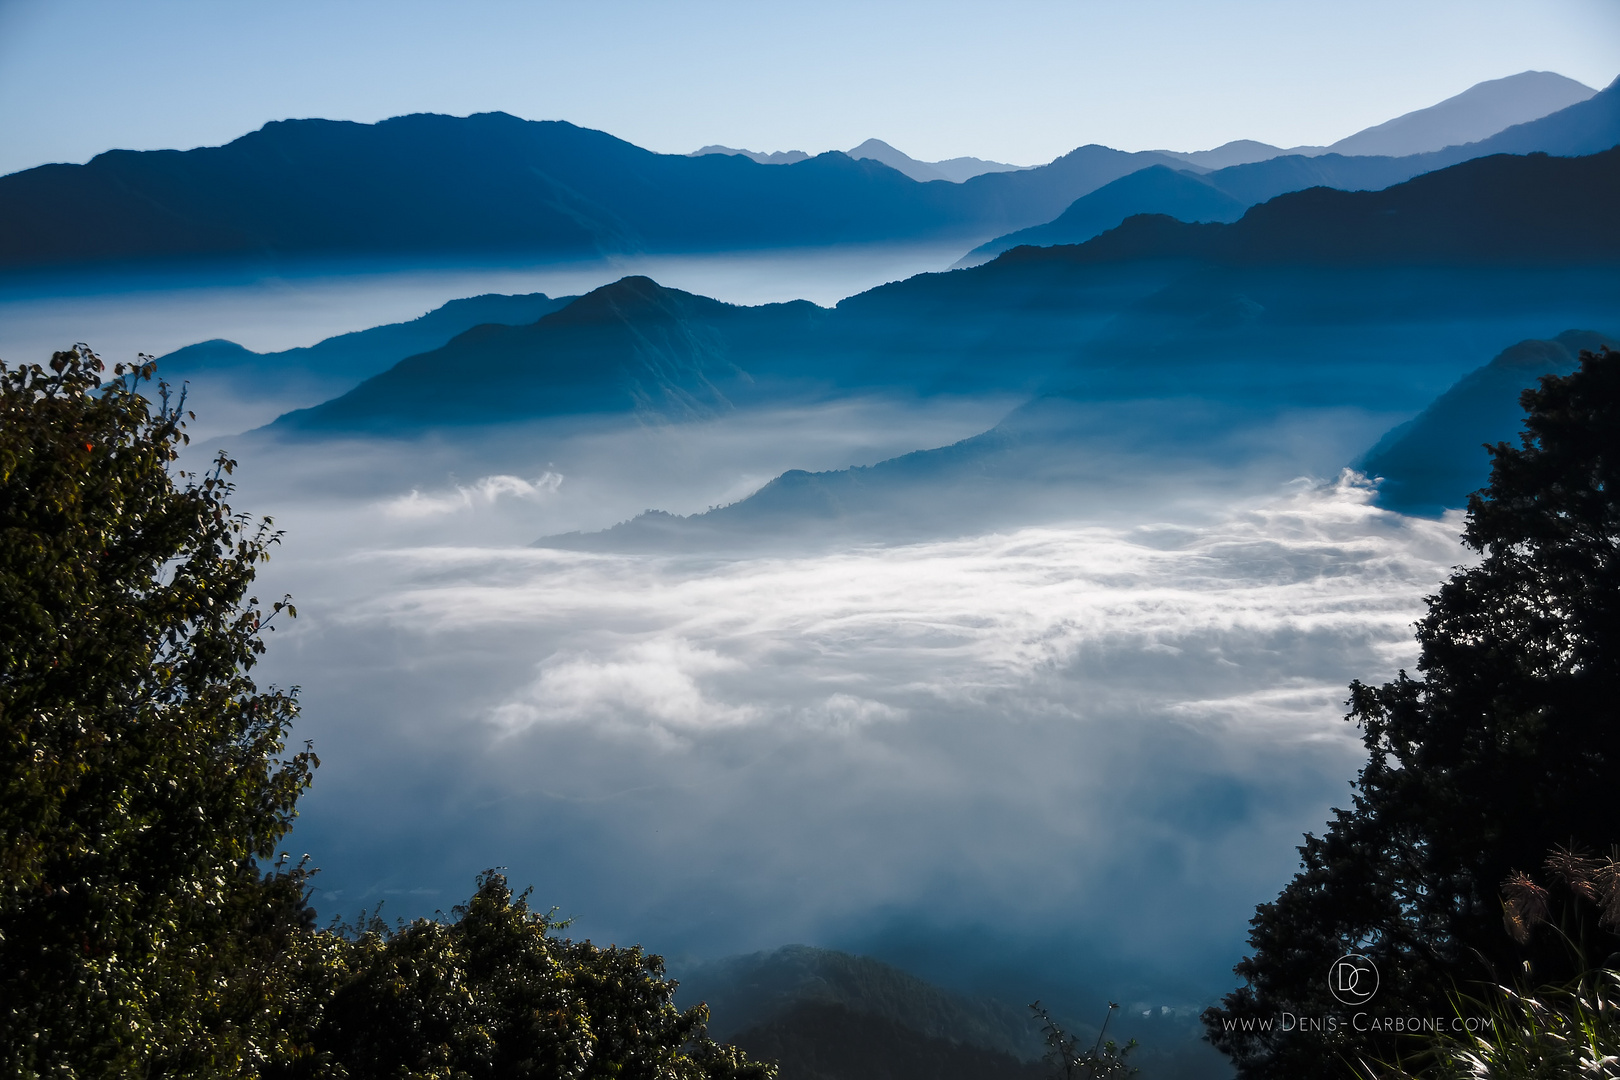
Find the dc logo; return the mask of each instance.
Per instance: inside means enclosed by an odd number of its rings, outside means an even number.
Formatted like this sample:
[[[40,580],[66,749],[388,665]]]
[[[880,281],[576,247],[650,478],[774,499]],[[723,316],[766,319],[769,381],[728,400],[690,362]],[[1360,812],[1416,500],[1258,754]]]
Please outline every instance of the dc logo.
[[[1379,987],[1379,973],[1370,959],[1362,955],[1351,953],[1341,957],[1333,963],[1329,973],[1329,983],[1331,994],[1342,1004],[1353,1006],[1363,1005],[1372,999]]]

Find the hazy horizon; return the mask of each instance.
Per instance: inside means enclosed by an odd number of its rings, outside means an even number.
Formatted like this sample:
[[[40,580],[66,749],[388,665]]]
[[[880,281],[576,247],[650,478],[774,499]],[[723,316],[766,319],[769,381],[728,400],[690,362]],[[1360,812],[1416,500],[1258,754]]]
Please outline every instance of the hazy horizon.
[[[100,0],[6,0],[0,4],[0,174],[55,161],[81,161],[109,149],[162,149],[221,144],[276,119],[315,117],[370,122],[419,110],[458,114],[494,110],[597,128],[661,153],[685,153],[709,143],[769,150],[848,148],[874,136],[923,161],[966,156],[1036,165],[1089,142],[1130,150],[1202,150],[1241,138],[1282,146],[1322,145],[1497,77],[1548,69],[1601,89],[1620,71],[1620,10],[1600,0],[1360,5],[1356,10],[1304,9],[1267,0],[1216,9],[1182,0],[1115,8],[1031,2],[984,11],[973,5],[858,5],[806,13],[723,2],[665,6],[480,3],[444,19],[431,4],[230,6],[173,0],[133,7]],[[58,64],[68,53],[95,78],[62,80]]]

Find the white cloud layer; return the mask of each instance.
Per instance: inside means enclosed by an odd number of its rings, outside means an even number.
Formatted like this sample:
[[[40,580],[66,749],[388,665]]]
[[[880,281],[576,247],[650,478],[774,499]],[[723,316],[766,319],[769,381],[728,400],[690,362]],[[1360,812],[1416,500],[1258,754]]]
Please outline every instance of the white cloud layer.
[[[1246,917],[1287,878],[1301,830],[1319,827],[1361,760],[1355,731],[1340,720],[1349,679],[1384,680],[1415,656],[1410,627],[1433,588],[1463,558],[1456,521],[1410,520],[1372,508],[1367,488],[1348,475],[1332,485],[1296,488],[1201,525],[1047,527],[923,544],[728,560],[458,546],[377,548],[297,565],[303,617],[272,654],[278,672],[296,673],[309,701],[305,730],[327,759],[297,834],[323,866],[328,907],[429,886],[448,904],[483,866],[502,865],[599,935],[712,954],[805,940],[858,944],[890,919],[983,917],[1024,940],[1064,937],[1208,978],[1239,956]]]

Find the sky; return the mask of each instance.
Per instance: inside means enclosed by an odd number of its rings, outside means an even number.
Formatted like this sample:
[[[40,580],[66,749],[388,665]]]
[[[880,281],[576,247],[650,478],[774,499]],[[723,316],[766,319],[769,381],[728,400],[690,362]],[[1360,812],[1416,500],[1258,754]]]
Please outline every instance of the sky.
[[[1620,0],[1362,0],[1354,5],[1295,0],[1149,0],[1128,4],[1051,0],[788,3],[470,0],[453,4],[423,0],[0,0],[0,173],[54,161],[81,162],[108,148],[186,148],[223,143],[271,120],[311,116],[369,122],[417,110],[459,114],[499,109],[532,119],[561,119],[607,131],[653,150],[684,153],[711,142],[754,149],[843,150],[876,136],[923,160],[970,155],[1022,164],[1040,163],[1090,141],[1128,149],[1204,149],[1240,137],[1282,145],[1323,144],[1462,91],[1477,82],[1529,70],[1552,70],[1599,88],[1620,74]]]

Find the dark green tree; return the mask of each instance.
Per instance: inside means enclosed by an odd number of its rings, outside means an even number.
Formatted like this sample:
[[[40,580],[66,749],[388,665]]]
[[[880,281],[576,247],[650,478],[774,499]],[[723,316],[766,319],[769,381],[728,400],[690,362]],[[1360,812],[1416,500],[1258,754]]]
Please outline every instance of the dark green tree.
[[[1418,677],[1402,674],[1380,687],[1352,684],[1349,719],[1360,725],[1369,759],[1356,780],[1350,808],[1336,810],[1324,835],[1305,837],[1301,870],[1274,902],[1259,906],[1249,937],[1253,952],[1235,968],[1247,983],[1204,1016],[1209,1037],[1247,1077],[1333,1076],[1346,1060],[1394,1060],[1398,1050],[1384,1037],[1278,1029],[1282,1012],[1316,1017],[1346,1011],[1329,996],[1327,970],[1337,956],[1355,949],[1374,959],[1382,978],[1374,1009],[1382,1013],[1448,1014],[1448,992],[1477,983],[1511,982],[1527,961],[1539,981],[1558,982],[1575,974],[1568,953],[1552,942],[1522,946],[1504,931],[1500,887],[1513,871],[1538,865],[1552,845],[1620,838],[1620,802],[1614,795],[1620,752],[1620,353],[1582,354],[1580,370],[1566,377],[1547,377],[1521,397],[1527,414],[1520,446],[1495,445],[1490,485],[1470,498],[1464,543],[1482,556],[1477,565],[1457,570],[1433,597],[1418,627]],[[1576,932],[1596,944],[1607,932],[1592,920]]]
[[[185,439],[181,407],[142,396],[153,372],[145,363],[104,383],[100,359],[82,347],[54,355],[50,366],[0,367],[0,1071],[9,1076],[232,1075],[247,1072],[274,1040],[273,1004],[266,999],[284,943],[308,921],[301,872],[259,867],[291,825],[295,802],[318,763],[308,750],[284,757],[285,734],[298,708],[293,693],[257,688],[248,674],[264,647],[260,631],[284,602],[264,607],[248,594],[258,565],[278,539],[270,524],[230,510],[232,461],[221,456],[206,475],[189,475],[174,466]]]
[[[305,1033],[297,1053],[270,1076],[386,1080],[405,1076],[462,1080],[771,1080],[775,1068],[749,1061],[738,1051],[707,1038],[705,1006],[679,1011],[672,1002],[676,984],[665,978],[662,960],[637,948],[605,948],[557,937],[551,916],[530,910],[526,893],[514,897],[503,876],[490,870],[481,876],[473,899],[454,910],[454,921],[419,920],[393,929],[374,915],[339,933],[317,935],[309,944],[305,1000],[316,1006],[301,1013]]]

